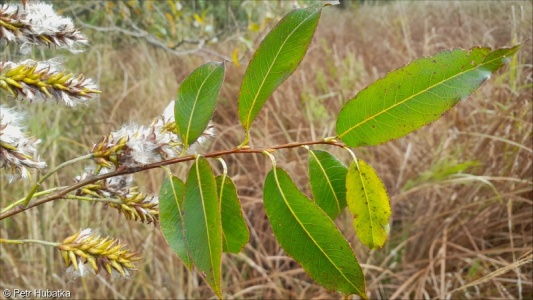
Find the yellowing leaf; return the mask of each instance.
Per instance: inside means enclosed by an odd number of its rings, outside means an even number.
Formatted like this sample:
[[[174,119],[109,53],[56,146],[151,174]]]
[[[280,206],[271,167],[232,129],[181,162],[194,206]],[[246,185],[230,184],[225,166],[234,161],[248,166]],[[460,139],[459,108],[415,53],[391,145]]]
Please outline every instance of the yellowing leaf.
[[[167,4],[170,6],[172,13],[172,14],[176,14],[177,10],[177,8],[175,2],[171,0],[167,0]]]
[[[166,12],[168,13],[165,13],[165,16],[170,24],[174,23],[174,21],[173,17],[170,13]]]
[[[391,213],[388,195],[382,182],[373,168],[362,160],[358,160],[357,164],[353,161],[348,170],[346,178],[346,198],[349,209],[354,218],[353,223],[358,237],[362,243],[372,249],[383,246],[389,234],[389,220]]]
[[[199,15],[195,13],[193,16],[196,21],[200,24],[203,24],[204,22],[204,21]]]
[[[171,29],[171,34],[174,38],[177,35],[176,26],[173,16],[169,13],[165,13],[165,15],[167,19]]]
[[[153,9],[153,5],[152,1],[148,1],[144,2],[146,3],[146,8],[148,11],[152,11]]]
[[[248,30],[252,31],[253,32],[258,32],[260,30],[260,26],[256,23],[255,22],[251,22],[248,26]]]
[[[236,47],[232,53],[232,60],[235,65],[235,66],[240,67],[240,64],[238,58],[239,49],[237,46],[237,49]]]

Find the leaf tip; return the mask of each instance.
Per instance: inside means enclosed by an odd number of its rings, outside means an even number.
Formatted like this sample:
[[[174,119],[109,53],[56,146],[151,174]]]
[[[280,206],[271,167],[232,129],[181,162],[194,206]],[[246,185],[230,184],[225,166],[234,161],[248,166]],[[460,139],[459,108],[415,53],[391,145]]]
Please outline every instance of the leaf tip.
[[[224,67],[225,69],[226,62],[227,60],[225,59],[220,62],[214,62],[214,64],[218,67]]]
[[[340,3],[340,1],[338,0],[332,0],[330,1],[325,1],[324,3],[324,7],[328,6],[339,5]]]

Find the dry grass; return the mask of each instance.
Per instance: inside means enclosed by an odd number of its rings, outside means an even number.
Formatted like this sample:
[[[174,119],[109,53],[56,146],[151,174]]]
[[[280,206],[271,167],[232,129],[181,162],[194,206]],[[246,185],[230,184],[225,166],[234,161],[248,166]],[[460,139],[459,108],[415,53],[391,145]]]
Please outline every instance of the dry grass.
[[[391,237],[383,250],[369,251],[357,241],[348,214],[339,218],[338,225],[352,244],[365,271],[370,297],[378,299],[401,298],[480,298],[533,299],[533,267],[531,261],[533,239],[532,44],[532,5],[530,1],[516,2],[430,2],[401,2],[343,10],[329,8],[325,10],[311,49],[298,70],[273,96],[254,125],[252,145],[258,146],[313,139],[334,135],[335,116],[342,104],[375,79],[421,55],[429,55],[446,48],[485,45],[499,47],[524,42],[515,63],[497,74],[470,98],[454,108],[440,120],[408,136],[378,147],[356,149],[357,155],[373,165],[388,189],[393,207]],[[0,288],[70,290],[75,298],[205,298],[214,296],[198,274],[189,273],[167,246],[158,228],[126,221],[100,205],[64,201],[47,204],[1,222],[0,237],[29,238],[57,241],[81,228],[90,226],[107,235],[119,237],[144,255],[138,272],[128,280],[110,280],[91,277],[68,282],[58,252],[41,246],[0,246]],[[117,50],[108,36],[90,49],[76,67],[99,79],[104,92],[100,101],[74,112],[51,105],[30,108],[38,115],[31,123],[32,133],[44,138],[43,156],[52,165],[82,153],[102,135],[128,121],[147,122],[164,108],[185,76],[204,60],[197,57],[174,57],[138,42]],[[250,242],[241,254],[223,256],[223,288],[226,298],[341,298],[315,284],[292,259],[286,257],[275,241],[262,207],[262,183],[271,164],[261,156],[227,157],[230,175],[236,180],[251,235]],[[214,118],[220,133],[209,147],[213,149],[232,148],[240,143],[244,133],[237,122],[236,101],[243,69],[229,64],[220,102]],[[279,162],[308,195],[306,157],[304,150],[289,150],[276,153]],[[28,191],[28,183],[9,186],[2,182],[0,208]],[[158,170],[137,176],[140,184],[149,192],[157,192],[164,174]],[[51,185],[67,184],[80,169],[72,169],[62,176],[53,178]],[[175,166],[175,173],[183,178],[188,166]],[[231,53],[230,43],[220,45],[220,52]],[[347,161],[344,153],[336,152]]]

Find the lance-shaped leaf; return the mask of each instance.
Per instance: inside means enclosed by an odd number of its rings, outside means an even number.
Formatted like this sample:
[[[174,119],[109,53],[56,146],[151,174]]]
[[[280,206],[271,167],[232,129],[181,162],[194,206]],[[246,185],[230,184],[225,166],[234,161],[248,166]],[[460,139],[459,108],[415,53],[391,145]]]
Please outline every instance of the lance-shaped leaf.
[[[345,187],[347,168],[334,156],[327,151],[317,150],[310,150],[308,159],[310,184],[314,200],[320,208],[322,208],[333,220],[339,215],[346,206],[346,187]]]
[[[242,249],[249,239],[249,231],[244,218],[234,182],[227,176],[220,175],[216,177],[216,181],[221,204],[221,214],[223,234],[223,252],[239,253]]]
[[[242,125],[246,132],[246,139],[243,145],[247,143],[249,136],[249,128],[266,101],[278,86],[286,80],[295,70],[303,58],[311,41],[318,23],[323,5],[317,5],[306,8],[294,10],[281,19],[274,29],[269,32],[257,49],[247,68],[241,85],[238,103],[239,117]]]
[[[491,74],[507,63],[518,50],[520,46],[500,49],[491,52],[490,48],[474,48],[469,51],[461,49],[443,51],[431,57],[420,58],[376,81],[359,93],[344,105],[338,116],[336,127],[337,136],[349,146],[354,147],[369,145],[377,145],[403,136],[435,120],[457,103],[471,94],[485,81],[490,78]]]
[[[184,183],[178,178],[173,176],[172,178],[167,178],[163,183],[160,189],[159,198],[160,216],[160,224],[162,233],[170,247],[178,256],[189,270],[192,266],[192,262],[186,247],[183,226],[182,212],[184,189]]]
[[[302,193],[298,189],[289,176],[282,168],[274,167],[267,176],[264,187],[264,204],[266,213],[269,219],[274,233],[282,248],[299,263],[312,278],[327,289],[339,292],[345,295],[356,294],[366,299],[365,288],[365,279],[359,264],[350,246],[330,217],[314,203]]]
[[[385,188],[381,180],[373,168],[362,160],[358,160],[357,164],[353,161],[348,170],[346,178],[346,195],[348,207],[354,218],[353,222],[356,233],[361,242],[372,249],[383,246],[389,234],[389,219],[391,215],[391,210],[388,196]]]
[[[211,62],[203,65],[192,72],[182,83],[178,90],[175,105],[175,120],[182,140],[186,148],[197,140],[205,130],[212,116],[216,106],[216,102],[224,79],[225,68],[224,63],[217,63]]]
[[[185,235],[187,248],[195,266],[205,277],[208,283],[219,297],[221,297],[221,287],[220,283],[221,277],[222,230],[220,210],[215,180],[214,176],[208,162],[205,158],[201,157],[194,162],[190,169],[185,186],[185,195],[183,209],[183,215]]]

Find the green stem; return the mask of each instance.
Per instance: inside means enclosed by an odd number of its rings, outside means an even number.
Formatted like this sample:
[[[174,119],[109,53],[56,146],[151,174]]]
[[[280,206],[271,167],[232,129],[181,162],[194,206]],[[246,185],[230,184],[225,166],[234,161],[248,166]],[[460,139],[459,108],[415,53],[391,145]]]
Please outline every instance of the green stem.
[[[221,163],[223,170],[223,176],[222,183],[224,183],[226,179],[228,171],[227,165],[223,158],[221,157],[217,157],[216,159]]]
[[[349,148],[345,146],[343,148],[347,151],[348,151],[352,158],[355,163],[357,170],[360,170],[357,157],[356,156],[352,149]]]
[[[53,193],[54,192],[67,187],[68,186],[64,186],[60,187],[57,187],[49,189],[44,191],[38,192],[33,195],[35,197],[42,196]],[[27,197],[24,197],[14,202],[5,208],[0,211],[0,213],[3,213],[24,202],[26,198]]]
[[[110,198],[96,198],[80,196],[71,195],[67,195],[64,197],[65,199],[74,200],[88,201],[97,202],[102,202],[111,203],[122,204],[123,202],[119,200]]]
[[[273,151],[265,150],[262,152],[266,157],[267,155],[270,159],[272,164],[273,169],[274,168],[276,167],[276,161],[275,157],[270,153]]]
[[[39,244],[49,246],[57,247],[61,244],[60,243],[50,242],[41,240],[27,239],[17,240],[1,239],[0,237],[0,243],[13,244],[31,244],[29,243],[35,244]]]
[[[245,130],[245,136],[244,140],[237,148],[239,149],[247,147],[248,142],[249,142],[250,135],[249,134],[249,130]]]
[[[82,160],[89,159],[93,157],[93,153],[90,153],[74,159],[64,162],[51,170],[47,173],[35,184],[30,192],[26,197],[22,204],[25,208],[29,203],[31,199],[32,199],[37,190],[43,182],[59,170],[71,164],[78,162]]]
[[[160,167],[163,169],[164,169],[167,174],[168,177],[171,178],[172,178],[173,175],[171,171],[168,167],[164,166]]]

